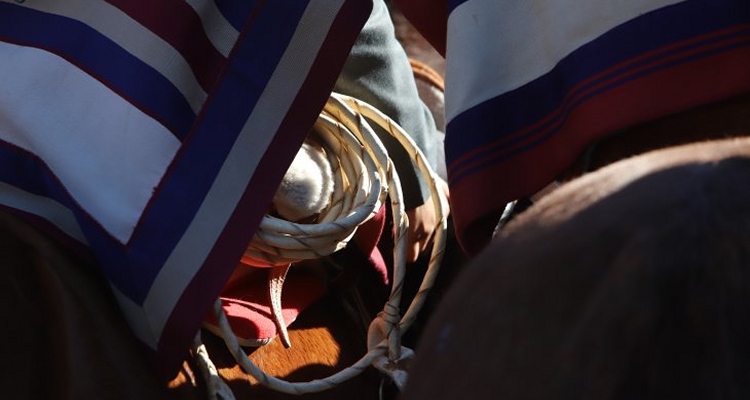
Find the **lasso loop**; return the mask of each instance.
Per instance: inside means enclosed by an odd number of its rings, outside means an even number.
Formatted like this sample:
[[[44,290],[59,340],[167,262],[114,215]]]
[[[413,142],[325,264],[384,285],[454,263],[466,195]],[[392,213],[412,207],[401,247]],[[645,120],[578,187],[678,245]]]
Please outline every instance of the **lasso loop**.
[[[393,282],[390,295],[383,309],[373,321],[368,332],[368,352],[351,366],[326,378],[305,382],[289,382],[266,374],[256,366],[244,352],[230,327],[220,299],[215,302],[214,311],[225,343],[242,369],[267,387],[289,394],[302,394],[326,390],[359,374],[371,365],[388,375],[401,387],[405,382],[406,374],[403,361],[411,357],[414,352],[401,346],[401,336],[412,324],[435,280],[444,252],[446,239],[447,217],[443,212],[447,201],[437,185],[436,177],[421,151],[403,129],[381,112],[368,104],[348,96],[332,93],[312,130],[325,149],[334,170],[335,190],[329,205],[320,215],[318,224],[300,224],[266,216],[243,258],[243,263],[265,267],[279,267],[301,260],[326,256],[344,247],[360,225],[376,214],[386,199],[390,200],[395,230]],[[375,133],[369,121],[376,123],[401,143],[411,156],[428,185],[439,221],[427,270],[417,293],[402,317],[400,307],[405,274],[408,219],[404,210],[402,191],[398,175],[382,143]]]

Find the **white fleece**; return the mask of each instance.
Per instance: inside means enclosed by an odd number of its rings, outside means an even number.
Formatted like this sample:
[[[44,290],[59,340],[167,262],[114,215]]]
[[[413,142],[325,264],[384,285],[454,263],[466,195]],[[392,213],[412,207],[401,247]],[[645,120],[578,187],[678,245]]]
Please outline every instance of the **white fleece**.
[[[276,210],[280,216],[290,221],[297,221],[314,215],[320,212],[329,204],[334,188],[332,168],[323,149],[305,141],[282,180],[273,200]]]

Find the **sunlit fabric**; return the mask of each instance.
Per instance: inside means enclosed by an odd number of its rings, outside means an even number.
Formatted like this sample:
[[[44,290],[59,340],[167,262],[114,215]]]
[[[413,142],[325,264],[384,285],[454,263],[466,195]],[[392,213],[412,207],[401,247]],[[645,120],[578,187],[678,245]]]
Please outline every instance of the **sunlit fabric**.
[[[472,254],[484,248],[507,201],[533,194],[555,179],[592,141],[635,124],[750,91],[750,3],[745,0],[648,0],[614,1],[523,0],[513,1],[479,0],[454,1],[416,0],[403,2],[406,16],[425,32],[431,42],[446,49],[446,157],[453,215],[460,243]]]
[[[191,0],[187,1],[4,1],[0,1],[0,119],[0,204],[77,249],[101,269],[135,333],[154,354],[158,368],[170,375],[179,366],[201,321],[231,273],[267,209],[276,187],[326,100],[354,40],[369,15],[371,4],[368,0],[264,1]]]

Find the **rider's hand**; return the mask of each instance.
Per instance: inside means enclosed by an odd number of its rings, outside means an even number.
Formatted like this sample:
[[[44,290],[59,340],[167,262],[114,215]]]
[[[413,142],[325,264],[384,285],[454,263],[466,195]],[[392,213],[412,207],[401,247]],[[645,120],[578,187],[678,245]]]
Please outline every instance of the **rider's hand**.
[[[416,261],[420,253],[426,249],[434,234],[439,222],[432,198],[428,198],[424,204],[406,212],[409,219],[409,228],[407,236],[408,242],[406,260],[409,264]],[[449,190],[446,182],[437,178],[438,190],[446,199],[449,199]],[[447,200],[444,205],[443,214],[446,216],[450,213]]]

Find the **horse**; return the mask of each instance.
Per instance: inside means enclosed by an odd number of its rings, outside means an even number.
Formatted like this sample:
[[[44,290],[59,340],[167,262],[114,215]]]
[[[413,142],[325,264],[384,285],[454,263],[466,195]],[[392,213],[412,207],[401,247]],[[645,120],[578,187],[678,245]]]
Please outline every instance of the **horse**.
[[[655,398],[743,398],[750,395],[750,350],[745,339],[750,331],[747,305],[750,292],[750,143],[750,96],[745,94],[635,126],[594,143],[554,184],[498,230],[490,244],[463,271],[436,309],[419,343],[403,399],[514,398],[537,399],[561,398],[592,399]]]

